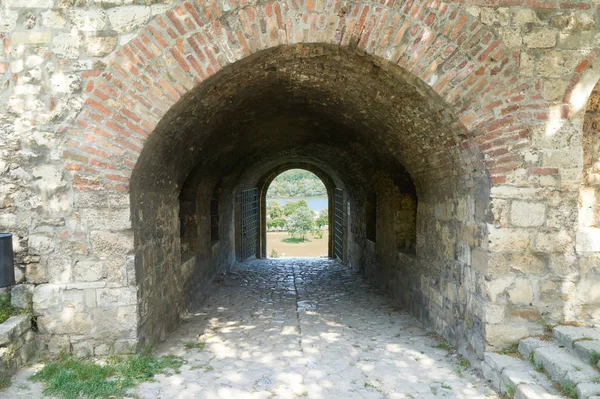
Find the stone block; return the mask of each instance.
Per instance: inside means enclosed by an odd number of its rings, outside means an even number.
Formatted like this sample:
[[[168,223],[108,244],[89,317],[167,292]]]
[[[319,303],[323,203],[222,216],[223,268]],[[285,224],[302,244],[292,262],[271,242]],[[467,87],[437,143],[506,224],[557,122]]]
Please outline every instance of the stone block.
[[[579,383],[576,389],[578,398],[585,398],[600,397],[600,384],[596,383]]]
[[[530,334],[527,325],[521,324],[514,324],[505,323],[501,324],[489,324],[485,326],[486,339],[489,345],[501,347],[511,342],[516,341]]]
[[[69,11],[69,17],[72,25],[75,29],[86,32],[96,31],[100,31],[106,28],[108,21],[105,11],[101,9],[93,9],[87,10],[79,9],[75,9]]]
[[[39,234],[30,234],[28,241],[28,248],[30,254],[41,255],[50,253],[54,251],[56,246],[52,238],[48,236]]]
[[[581,60],[582,55],[576,52],[566,51],[549,51],[546,53],[542,54],[538,63],[538,72],[541,77],[559,77],[567,75],[574,70]]]
[[[31,307],[33,303],[33,299],[34,285],[30,284],[19,284],[11,287],[11,304],[16,307],[24,309]]]
[[[529,359],[530,353],[539,347],[552,345],[551,341],[545,341],[538,338],[533,337],[529,337],[519,341],[518,349],[520,354],[526,359]]]
[[[537,202],[513,201],[511,205],[511,225],[519,227],[537,227],[543,225],[545,220],[546,208],[544,203]]]
[[[119,288],[103,288],[96,291],[97,298],[96,298],[98,306],[102,307],[123,306],[135,304],[137,303],[137,287],[121,287]]]
[[[4,0],[4,7],[11,8],[52,8],[54,5],[54,0],[28,0],[25,2],[22,0]]]
[[[133,233],[116,233],[104,231],[94,231],[90,233],[90,240],[92,247],[92,251],[99,257],[104,258],[117,255],[124,256],[132,253],[134,248],[133,241]]]
[[[53,10],[48,10],[41,13],[41,18],[42,16],[41,22],[42,26],[53,29],[60,29],[64,27],[66,23],[65,19],[61,11]]]
[[[131,228],[130,213],[129,208],[104,209],[94,208],[84,208],[79,211],[82,225],[89,230],[110,230],[114,231],[119,230],[126,230]]]
[[[589,252],[600,252],[600,228],[588,228],[587,230],[576,232],[576,251],[580,253]]]
[[[145,24],[149,19],[151,15],[151,11],[150,7],[140,6],[122,6],[109,9],[107,12],[112,28],[116,31],[122,33],[129,32],[138,28]]]
[[[103,261],[80,261],[76,262],[73,268],[73,281],[99,281],[106,278],[105,266]]]
[[[50,80],[52,92],[59,93],[70,94],[75,93],[81,90],[81,77],[77,74],[72,74],[56,73],[52,75]]]
[[[43,284],[35,287],[33,297],[33,306],[34,314],[38,315],[56,310],[59,310],[60,299],[61,295],[61,289],[59,285],[51,284]]]
[[[51,283],[67,283],[71,281],[72,277],[72,262],[69,257],[61,256],[49,256],[47,262],[47,271],[48,281]]]
[[[583,339],[585,340],[580,340],[573,343],[573,347],[579,357],[585,361],[589,362],[591,359],[594,352],[600,353],[600,340],[591,340]]]
[[[511,303],[521,305],[531,305],[533,300],[533,294],[532,283],[528,279],[524,278],[517,278],[512,286],[507,291]]]
[[[19,15],[17,11],[2,9],[0,12],[0,32],[10,32],[15,29],[17,20]]]
[[[529,232],[521,229],[506,229],[490,227],[488,236],[489,244],[489,250],[494,251],[522,251],[528,248],[530,243]]]
[[[521,384],[517,386],[517,388],[513,399],[563,399],[563,397],[559,395],[550,394],[546,389],[538,385],[525,384]]]
[[[600,330],[594,328],[584,327],[579,327],[564,325],[554,327],[552,331],[553,335],[559,343],[563,345],[568,348],[573,348],[574,342],[585,338],[596,340],[600,340]]]
[[[75,59],[79,58],[80,39],[78,35],[67,33],[59,33],[54,36],[52,40],[53,46],[52,50],[59,58],[70,59]]]
[[[551,48],[556,45],[557,41],[558,30],[551,28],[536,28],[531,30],[531,31],[524,35],[523,40],[524,44],[529,48]]]
[[[572,236],[567,231],[561,231],[556,233],[540,232],[536,232],[533,237],[532,250],[539,253],[566,252],[571,252],[573,248]]]
[[[529,275],[537,275],[545,273],[545,266],[543,261],[538,257],[532,254],[527,253],[525,254],[512,254],[510,257],[510,266],[513,271],[517,271],[524,274]]]
[[[30,315],[24,314],[22,315],[12,316],[4,322],[0,324],[0,346],[5,346],[9,344],[13,341],[20,337],[24,332],[31,328],[31,320]]]
[[[105,56],[110,53],[114,50],[117,44],[117,37],[113,36],[93,36],[85,39],[85,50],[88,55],[94,57],[101,57]]]
[[[13,32],[10,37],[11,45],[15,46],[21,44],[45,44],[50,42],[52,38],[52,33],[48,31],[25,31],[23,32]]]

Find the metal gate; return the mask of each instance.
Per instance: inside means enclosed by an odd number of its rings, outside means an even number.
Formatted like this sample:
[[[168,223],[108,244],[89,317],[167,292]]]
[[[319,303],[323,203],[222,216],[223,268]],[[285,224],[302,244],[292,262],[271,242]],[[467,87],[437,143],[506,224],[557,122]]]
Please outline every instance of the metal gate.
[[[258,190],[257,188],[246,190],[241,192],[241,260],[245,260],[253,256],[257,256],[259,233],[259,211]]]
[[[343,197],[343,189],[335,189],[334,208],[334,224],[333,228],[334,238],[334,256],[343,262],[343,222],[344,218]]]

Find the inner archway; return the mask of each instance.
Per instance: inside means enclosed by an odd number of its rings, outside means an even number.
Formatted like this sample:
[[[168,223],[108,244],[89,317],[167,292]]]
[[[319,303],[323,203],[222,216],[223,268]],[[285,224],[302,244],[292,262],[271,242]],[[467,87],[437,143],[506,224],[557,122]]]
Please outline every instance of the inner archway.
[[[333,225],[329,219],[330,201],[330,196],[334,195],[332,186],[327,187],[323,181],[315,174],[305,169],[293,168],[280,173],[269,182],[265,182],[266,193],[265,202],[260,208],[265,209],[263,223],[266,228],[266,255],[273,258],[284,257],[328,257],[332,255],[330,251],[331,244],[329,228]]]

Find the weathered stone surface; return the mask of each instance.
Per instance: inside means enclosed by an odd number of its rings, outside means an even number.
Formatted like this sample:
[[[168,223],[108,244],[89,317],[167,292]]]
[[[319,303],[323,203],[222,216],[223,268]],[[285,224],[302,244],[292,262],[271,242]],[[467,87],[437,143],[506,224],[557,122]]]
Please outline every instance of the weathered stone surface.
[[[99,9],[87,10],[79,10],[75,9],[70,11],[69,16],[72,25],[78,30],[86,32],[97,31],[103,30],[107,26],[108,20],[107,16],[104,10]]]
[[[98,281],[106,277],[106,274],[104,262],[100,261],[77,261],[73,267],[73,281]]]
[[[518,201],[513,201],[511,205],[511,221],[512,225],[520,227],[535,227],[543,225],[545,220],[545,205],[542,203]]]
[[[15,29],[17,20],[19,15],[17,11],[2,9],[4,10],[0,10],[0,32],[9,32]]]
[[[85,38],[85,50],[87,55],[95,57],[102,57],[112,52],[115,48],[117,44],[117,37],[113,36],[93,36]]]
[[[107,14],[113,29],[118,32],[128,32],[138,28],[144,24],[149,20],[151,13],[150,7],[140,6],[123,6],[116,8],[112,8],[107,11]]]
[[[14,340],[31,327],[31,320],[29,315],[22,315],[12,316],[4,322],[0,324],[0,346],[6,346]]]
[[[32,307],[34,285],[30,284],[19,284],[12,287],[10,292],[11,302],[12,305],[20,308],[25,309]]]
[[[79,214],[81,219],[81,223],[90,231],[97,230],[127,230],[131,228],[130,215],[130,210],[127,208],[107,209],[89,208],[79,209]]]
[[[90,233],[90,240],[93,252],[100,257],[105,258],[112,255],[126,255],[132,253],[134,248],[132,234],[127,234],[99,231],[95,231]]]
[[[529,247],[529,238],[530,234],[527,230],[513,229],[499,229],[491,228],[488,237],[489,241],[489,249],[494,250],[515,251],[524,250]]]
[[[573,344],[577,341],[583,339],[587,339],[600,340],[600,330],[594,328],[584,327],[579,327],[564,325],[554,327],[552,331],[553,335],[557,340],[561,344],[568,348],[573,348]]]

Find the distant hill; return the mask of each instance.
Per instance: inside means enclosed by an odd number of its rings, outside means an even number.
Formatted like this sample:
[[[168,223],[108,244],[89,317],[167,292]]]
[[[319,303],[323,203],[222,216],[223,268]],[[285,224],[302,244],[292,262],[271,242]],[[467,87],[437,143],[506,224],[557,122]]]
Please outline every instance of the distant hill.
[[[326,195],[326,188],[320,179],[315,175],[308,171],[300,169],[291,169],[279,175],[274,179],[269,188],[266,196],[270,198],[277,197],[300,197],[321,196]]]

